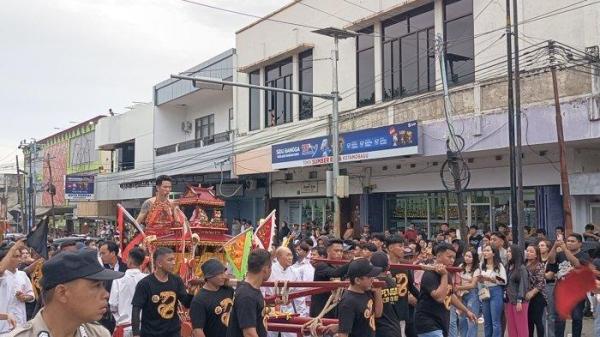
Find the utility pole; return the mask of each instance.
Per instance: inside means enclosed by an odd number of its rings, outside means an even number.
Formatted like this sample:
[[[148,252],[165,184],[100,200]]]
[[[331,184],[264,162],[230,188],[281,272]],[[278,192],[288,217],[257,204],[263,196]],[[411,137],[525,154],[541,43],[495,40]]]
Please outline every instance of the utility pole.
[[[448,170],[450,170],[453,182],[453,189],[456,194],[461,238],[466,239],[468,233],[468,229],[465,220],[465,208],[463,196],[463,191],[467,186],[463,186],[463,179],[464,162],[460,153],[464,147],[464,141],[461,137],[458,143],[457,138],[452,128],[450,119],[452,106],[449,93],[446,65],[444,42],[442,35],[438,34],[436,38],[438,57],[440,65],[444,96],[444,111],[448,126],[448,138],[446,141]],[[460,164],[463,164],[462,169]]]
[[[519,45],[518,0],[513,0],[513,19],[514,55],[514,85],[515,121],[516,143],[516,149],[515,153],[516,159],[517,204],[518,244],[522,251],[524,248],[524,212],[523,189],[522,162],[522,150],[521,127],[521,113],[520,90],[520,59],[519,55],[520,51]]]
[[[518,244],[519,235],[518,230],[518,211],[517,202],[516,169],[515,131],[514,118],[514,102],[513,79],[512,48],[511,38],[512,40],[511,24],[511,11],[510,7],[511,0],[506,0],[506,26],[507,62],[508,106],[509,149],[510,165],[510,189],[511,193],[510,202],[511,223],[512,227],[511,230],[513,238],[513,243]]]
[[[570,192],[566,154],[566,148],[564,139],[562,117],[559,96],[556,73],[556,61],[554,56],[555,50],[554,41],[549,41],[548,43],[550,59],[550,63],[553,85],[555,112],[557,139],[559,149],[560,167],[561,185],[563,200],[564,224],[566,234],[567,233],[572,233],[573,231],[572,215],[570,201]]]
[[[48,192],[50,193],[51,199],[51,216],[52,224],[51,228],[55,229],[55,210],[54,197],[56,193],[56,189],[53,183],[53,179],[52,170],[50,159],[50,153],[48,153],[47,156],[46,162],[47,162],[49,177],[49,181]]]
[[[332,138],[333,172],[333,190],[333,203],[334,207],[333,226],[336,237],[340,237],[341,233],[341,222],[340,201],[337,189],[338,183],[339,173],[339,112],[338,73],[337,64],[339,59],[338,44],[338,36],[334,34],[334,48],[332,52],[332,91],[331,93],[333,97],[332,104]]]
[[[338,71],[339,49],[339,40],[358,36],[356,33],[336,28],[331,27],[313,31],[314,33],[331,37],[334,39],[334,48],[332,51],[332,90],[331,94],[332,98],[332,127],[331,131],[332,137],[332,162],[333,175],[332,184],[334,212],[333,221],[334,232],[337,237],[341,237],[341,215],[340,192],[337,188],[340,184],[339,153],[339,106]]]
[[[17,180],[17,197],[21,213],[20,221],[21,225],[21,229],[24,233],[25,231],[25,215],[24,211],[25,209],[23,203],[24,196],[22,195],[21,182],[21,173],[19,163],[19,158],[17,154],[16,156]]]

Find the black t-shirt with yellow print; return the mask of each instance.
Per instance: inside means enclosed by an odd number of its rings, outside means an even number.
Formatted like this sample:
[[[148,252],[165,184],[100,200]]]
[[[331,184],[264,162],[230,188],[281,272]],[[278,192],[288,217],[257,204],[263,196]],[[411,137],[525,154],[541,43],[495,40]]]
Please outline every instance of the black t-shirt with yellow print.
[[[153,273],[144,278],[137,284],[131,305],[141,308],[142,312],[141,325],[140,333],[141,337],[164,336],[168,336],[180,332],[180,321],[177,312],[177,305],[180,301],[184,306],[189,307],[192,297],[186,290],[183,281],[177,275],[169,274],[167,282],[162,282],[157,279]]]
[[[383,309],[381,317],[376,320],[376,337],[399,337],[402,335],[400,323],[400,314],[398,304],[399,299],[400,301],[399,292],[402,288],[399,288],[396,283],[391,277],[386,275],[378,277],[377,279],[385,282],[385,286],[381,290]]]
[[[350,290],[346,290],[343,295],[341,300],[338,305],[339,332],[342,333],[348,334],[349,337],[374,337],[376,328],[374,312],[374,295],[372,291],[368,291],[363,293],[358,293]]]
[[[230,287],[224,286],[215,291],[211,291],[203,288],[195,295],[190,308],[190,316],[193,329],[202,329],[206,337],[225,337],[227,332],[227,327],[230,313],[233,303],[234,290]]]
[[[417,302],[414,321],[417,334],[422,334],[442,329],[444,336],[448,336],[450,317],[450,300],[453,292],[452,287],[452,280],[450,274],[448,274],[448,292],[443,303],[438,302],[431,296],[431,292],[437,289],[441,282],[441,275],[433,271],[425,271],[422,278],[421,283],[420,294]]]
[[[243,329],[255,327],[258,337],[267,337],[267,332],[266,328],[267,312],[268,309],[265,304],[264,298],[260,290],[253,287],[248,283],[243,281],[239,282],[234,294],[233,305],[229,317],[227,332],[227,337],[243,337]]]

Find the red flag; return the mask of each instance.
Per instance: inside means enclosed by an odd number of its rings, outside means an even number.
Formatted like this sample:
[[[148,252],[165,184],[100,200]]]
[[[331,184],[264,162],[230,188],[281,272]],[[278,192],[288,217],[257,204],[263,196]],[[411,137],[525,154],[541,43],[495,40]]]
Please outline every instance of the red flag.
[[[274,242],[275,228],[275,216],[276,210],[273,210],[267,217],[265,220],[261,219],[261,223],[256,229],[254,236],[254,241],[256,245],[260,248],[269,250]]]
[[[596,279],[594,271],[589,266],[585,265],[572,270],[560,281],[557,284],[555,290],[555,304],[557,312],[563,320],[570,318],[571,313],[575,306],[586,298],[586,293],[595,289],[596,287]]]

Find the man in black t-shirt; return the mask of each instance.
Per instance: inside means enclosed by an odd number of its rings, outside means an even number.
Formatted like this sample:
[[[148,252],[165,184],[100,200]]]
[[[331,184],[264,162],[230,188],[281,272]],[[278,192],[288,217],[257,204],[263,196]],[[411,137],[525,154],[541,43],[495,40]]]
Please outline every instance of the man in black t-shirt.
[[[349,263],[347,275],[350,283],[349,287],[345,292],[339,304],[338,319],[338,324],[329,326],[326,332],[337,332],[337,337],[375,337],[376,326],[375,319],[381,317],[383,306],[381,295],[381,289],[371,291],[374,277],[381,273],[382,269],[374,266],[366,258],[359,258]]]
[[[269,252],[263,249],[255,249],[250,254],[248,258],[248,270],[244,281],[239,282],[235,291],[232,309],[230,313],[226,337],[241,337],[248,336],[267,337],[266,325],[267,317],[267,310],[263,296],[260,287],[263,282],[268,280],[271,274],[271,256]]]
[[[415,326],[417,335],[426,334],[430,337],[446,337],[448,333],[450,317],[450,305],[455,306],[459,310],[464,313],[474,322],[478,318],[466,307],[463,304],[452,291],[452,279],[445,268],[453,265],[456,253],[451,245],[446,243],[439,243],[435,249],[436,260],[435,271],[428,270],[424,272],[421,282],[420,294],[418,300],[415,313]]]
[[[411,270],[390,270],[391,274],[397,286],[398,292],[398,300],[396,303],[397,311],[398,309],[399,320],[405,322],[404,335],[409,336],[416,336],[414,329],[414,322],[413,318],[414,314],[414,306],[409,306],[409,294],[416,298],[419,296],[419,292],[414,283],[413,274]],[[404,239],[399,236],[393,236],[387,239],[387,244],[390,263],[396,264],[401,263],[405,263]]]
[[[344,276],[348,269],[348,264],[341,266],[336,266],[322,262],[315,264],[314,281],[330,281],[335,278],[340,278]],[[311,296],[310,313],[311,318],[319,315],[325,306],[326,303],[331,294],[331,292],[324,293]],[[335,239],[328,242],[327,251],[327,259],[332,260],[341,260],[343,253],[343,240]],[[337,315],[337,305],[333,310],[330,311],[323,317],[328,318],[335,318]]]
[[[558,282],[573,269],[583,264],[589,263],[591,259],[588,253],[581,250],[583,237],[577,233],[572,233],[567,238],[566,243],[561,240],[557,240],[555,243],[556,248],[560,247],[563,251],[556,255],[556,262],[558,265],[558,271],[556,275]],[[572,337],[580,337],[581,335],[583,320],[583,313],[585,305],[585,299],[577,304],[571,313],[572,323]],[[566,325],[565,321],[560,319],[560,317],[556,317],[555,324],[555,336],[560,337],[564,337],[564,333]]]
[[[132,302],[132,332],[134,337],[176,337],[180,336],[180,321],[177,312],[177,303],[181,303],[188,308],[193,296],[187,293],[185,286],[182,280],[179,276],[172,274],[175,264],[175,255],[171,249],[164,247],[160,247],[154,253],[153,258],[156,271],[138,282],[135,291]],[[140,310],[142,314],[140,327]]]
[[[227,327],[231,308],[233,304],[234,289],[226,285],[228,280],[225,274],[226,268],[221,262],[215,259],[210,259],[201,266],[202,271],[206,282],[203,287],[193,298],[190,309],[190,314],[193,330],[193,337],[224,337],[227,332]]]
[[[382,271],[377,277],[378,280],[385,282],[385,286],[381,290],[381,295],[383,306],[382,315],[376,321],[376,337],[402,337],[400,312],[398,304],[399,298],[399,289],[394,280],[387,272],[389,268],[389,260],[387,255],[383,252],[377,252],[372,255],[370,260],[373,265],[382,269]]]

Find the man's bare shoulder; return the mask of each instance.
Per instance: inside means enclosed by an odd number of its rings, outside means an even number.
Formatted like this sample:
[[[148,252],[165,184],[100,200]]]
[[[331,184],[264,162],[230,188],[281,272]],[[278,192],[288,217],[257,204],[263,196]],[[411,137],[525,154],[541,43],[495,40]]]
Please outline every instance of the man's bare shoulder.
[[[153,197],[144,201],[144,202],[141,207],[141,212],[146,212],[150,210],[154,203],[156,198],[154,197]]]

